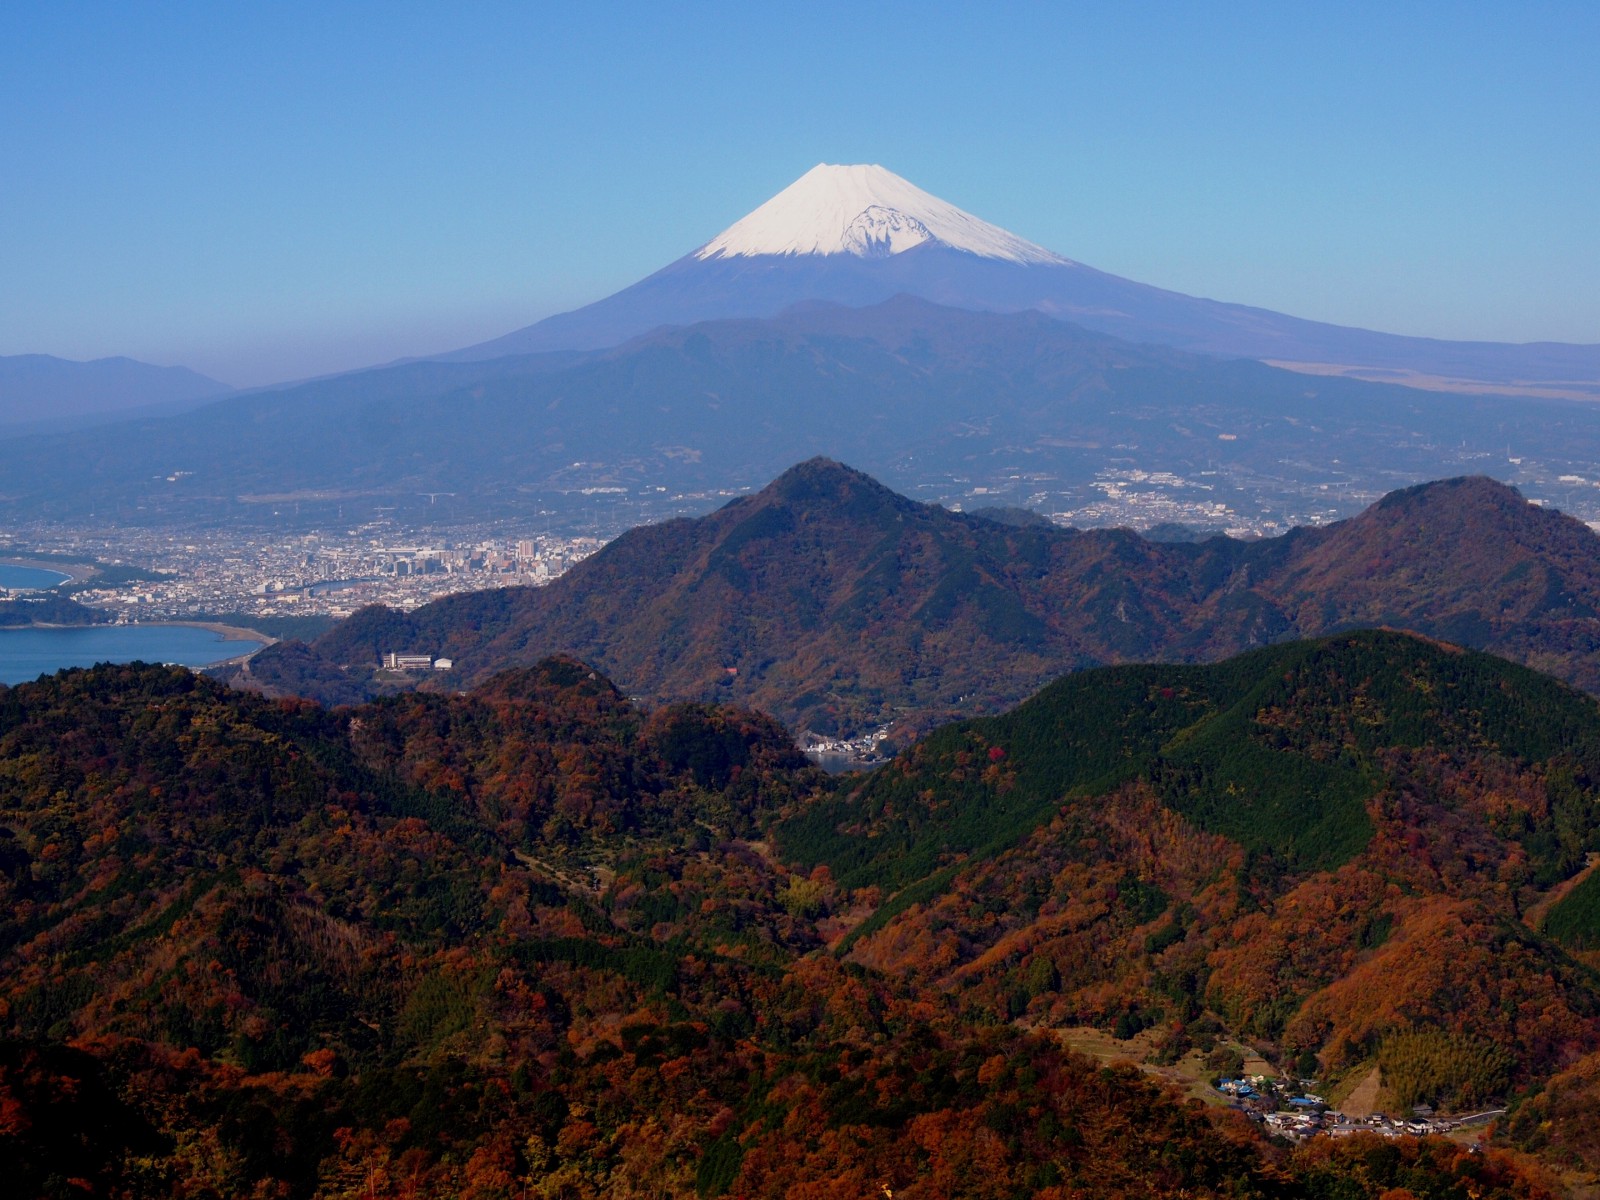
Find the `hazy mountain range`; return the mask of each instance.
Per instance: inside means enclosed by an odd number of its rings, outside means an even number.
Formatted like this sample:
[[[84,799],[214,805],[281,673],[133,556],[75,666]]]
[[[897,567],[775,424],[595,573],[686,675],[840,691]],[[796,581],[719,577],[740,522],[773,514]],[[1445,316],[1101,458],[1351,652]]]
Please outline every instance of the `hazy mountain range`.
[[[1194,496],[1251,513],[1289,480],[1301,511],[1338,506],[1343,491],[1377,495],[1400,483],[1508,465],[1509,452],[1541,462],[1549,474],[1583,474],[1600,456],[1600,409],[1583,402],[1451,396],[1346,379],[1312,378],[1258,364],[1123,342],[1034,313],[977,313],[902,297],[862,310],[813,303],[770,320],[726,320],[659,331],[611,349],[452,363],[417,363],[242,396],[183,415],[0,443],[0,513],[143,523],[286,519],[298,510],[302,524],[358,519],[381,508],[422,520],[590,513],[584,488],[622,488],[630,507],[615,514],[618,525],[646,519],[650,496],[759,487],[799,457],[816,453],[850,460],[904,489],[931,485],[920,497],[958,504],[976,484],[1017,489],[1013,504],[1040,489],[1045,509],[1074,506],[1108,465],[1172,472],[1188,480]],[[453,493],[431,508],[430,493]]]
[[[142,412],[149,414],[177,412],[232,393],[231,387],[182,367],[159,367],[120,357],[79,362],[38,354],[0,356],[0,432],[12,432],[7,427],[35,428],[114,419]]]

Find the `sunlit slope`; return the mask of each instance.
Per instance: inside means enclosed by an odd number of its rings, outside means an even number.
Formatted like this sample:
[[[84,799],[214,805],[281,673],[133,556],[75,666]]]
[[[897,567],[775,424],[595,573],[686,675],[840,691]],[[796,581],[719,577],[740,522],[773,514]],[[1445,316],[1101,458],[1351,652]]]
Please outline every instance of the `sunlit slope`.
[[[872,777],[856,792],[816,807],[783,827],[783,847],[802,860],[829,864],[843,886],[904,886],[969,854],[1009,845],[1055,811],[1137,780],[1148,784],[1167,805],[1198,828],[1303,869],[1334,867],[1362,851],[1372,833],[1364,805],[1391,783],[1382,760],[1388,750],[1426,748],[1434,753],[1492,753],[1525,763],[1541,763],[1580,747],[1600,753],[1600,712],[1593,701],[1548,677],[1499,659],[1393,633],[1369,632],[1264,649],[1212,666],[1128,666],[1087,671],[1064,677],[1009,713],[942,727]],[[1539,860],[1569,862],[1571,854],[1529,834]]]

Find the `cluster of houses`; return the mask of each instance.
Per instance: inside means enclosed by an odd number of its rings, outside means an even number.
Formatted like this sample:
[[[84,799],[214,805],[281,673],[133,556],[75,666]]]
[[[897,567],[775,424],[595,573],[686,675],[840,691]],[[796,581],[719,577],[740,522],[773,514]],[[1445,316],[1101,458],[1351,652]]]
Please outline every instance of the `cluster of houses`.
[[[891,725],[887,723],[863,735],[853,738],[828,739],[808,732],[804,735],[805,743],[801,749],[808,754],[823,756],[841,756],[864,762],[874,759],[880,745],[888,736]]]
[[[1457,1119],[1436,1118],[1425,1106],[1416,1110],[1413,1118],[1405,1119],[1378,1114],[1363,1117],[1351,1116],[1331,1109],[1322,1098],[1308,1091],[1297,1092],[1289,1082],[1256,1075],[1218,1081],[1217,1090],[1230,1097],[1251,1119],[1263,1123],[1270,1132],[1297,1141],[1317,1136],[1345,1137],[1364,1132],[1388,1137],[1423,1136],[1448,1133],[1466,1124],[1479,1122],[1497,1115],[1500,1110]],[[1314,1081],[1301,1080],[1301,1089]]]

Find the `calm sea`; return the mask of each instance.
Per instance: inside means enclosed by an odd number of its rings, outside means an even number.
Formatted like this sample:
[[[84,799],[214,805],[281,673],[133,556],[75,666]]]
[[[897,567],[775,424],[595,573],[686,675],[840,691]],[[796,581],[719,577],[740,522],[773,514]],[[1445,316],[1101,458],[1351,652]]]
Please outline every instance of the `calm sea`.
[[[28,589],[48,589],[72,577],[65,573],[44,569],[7,565],[0,565],[0,588],[15,590]]]
[[[0,683],[11,684],[28,681],[64,668],[107,662],[141,661],[203,666],[248,653],[262,643],[252,640],[226,640],[211,630],[189,626],[167,625],[126,625],[79,627],[0,629]]]

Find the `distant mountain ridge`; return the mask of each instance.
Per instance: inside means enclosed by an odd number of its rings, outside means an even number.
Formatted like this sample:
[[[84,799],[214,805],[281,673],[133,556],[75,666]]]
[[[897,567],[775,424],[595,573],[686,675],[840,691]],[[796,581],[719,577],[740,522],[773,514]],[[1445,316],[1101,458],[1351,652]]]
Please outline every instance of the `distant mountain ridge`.
[[[864,307],[903,293],[953,307],[1004,312],[1036,309],[1100,332],[1200,353],[1351,370],[1399,372],[1394,381],[1446,388],[1478,384],[1600,398],[1600,344],[1460,342],[1398,335],[1307,320],[1248,306],[1195,297],[1113,276],[1047,250],[933,196],[880,166],[822,164],[698,249],[612,296],[483,343],[434,357],[455,362],[545,351],[605,348],[664,325],[737,317],[771,317],[807,299]]]
[[[75,361],[38,354],[0,356],[0,426],[131,415],[139,410],[194,404],[232,394],[234,388],[182,367],[159,367],[122,357]]]
[[[357,698],[381,654],[395,649],[450,655],[456,662],[452,685],[561,651],[597,664],[630,693],[657,702],[719,696],[771,711],[796,729],[855,736],[886,722],[921,730],[952,716],[999,711],[1063,672],[1109,662],[1214,660],[1255,646],[1357,627],[1392,626],[1499,653],[1600,692],[1600,538],[1579,521],[1525,502],[1515,490],[1481,477],[1449,480],[1398,491],[1352,520],[1259,541],[1150,542],[1127,530],[1078,530],[1011,524],[913,502],[849,467],[818,458],[788,470],[764,489],[705,517],[634,529],[545,588],[463,594],[406,613],[364,609],[310,645],[279,644],[256,656],[249,671],[256,686],[339,699]]]

